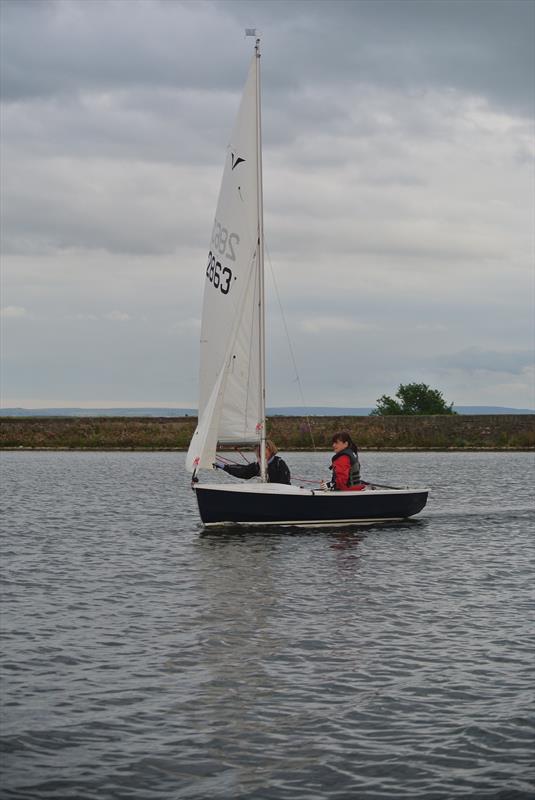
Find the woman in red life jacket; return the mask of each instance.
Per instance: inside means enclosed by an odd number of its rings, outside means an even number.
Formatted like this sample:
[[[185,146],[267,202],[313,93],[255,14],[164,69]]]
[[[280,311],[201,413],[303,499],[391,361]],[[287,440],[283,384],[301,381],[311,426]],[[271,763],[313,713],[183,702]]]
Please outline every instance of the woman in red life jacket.
[[[332,479],[328,485],[333,491],[357,491],[362,489],[366,486],[360,481],[360,466],[357,447],[352,440],[351,435],[346,431],[342,431],[334,434],[332,438],[332,445],[334,452],[330,468],[333,474]]]

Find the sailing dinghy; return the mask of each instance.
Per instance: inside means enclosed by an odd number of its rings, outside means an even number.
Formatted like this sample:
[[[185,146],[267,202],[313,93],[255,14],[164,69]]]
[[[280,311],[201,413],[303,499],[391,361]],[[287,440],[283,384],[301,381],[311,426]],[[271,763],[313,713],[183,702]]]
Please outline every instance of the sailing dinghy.
[[[198,423],[185,460],[188,470],[193,473],[192,487],[195,492],[203,525],[256,524],[309,525],[358,523],[407,518],[421,511],[427,500],[427,490],[370,487],[358,492],[335,492],[266,482],[265,440],[266,436],[265,391],[264,257],[260,72],[260,39],[256,38],[255,50],[228,150],[206,264],[201,334],[199,402]],[[212,469],[217,450],[238,447],[260,447],[260,482],[251,484],[200,483],[196,474],[202,469]]]

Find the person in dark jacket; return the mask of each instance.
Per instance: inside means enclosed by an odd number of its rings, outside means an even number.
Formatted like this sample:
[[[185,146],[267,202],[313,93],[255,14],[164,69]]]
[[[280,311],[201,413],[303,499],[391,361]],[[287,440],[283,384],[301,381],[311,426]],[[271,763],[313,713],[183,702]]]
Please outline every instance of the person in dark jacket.
[[[277,448],[271,440],[266,440],[267,479],[270,483],[291,484],[290,470],[284,460],[277,455]],[[256,448],[257,461],[248,464],[240,465],[214,463],[214,467],[223,470],[232,476],[245,479],[249,479],[260,475],[260,448]]]
[[[332,438],[332,445],[334,452],[330,468],[332,471],[332,479],[326,486],[335,491],[354,491],[362,489],[366,484],[361,483],[360,474],[360,466],[357,447],[353,441],[349,432],[345,431],[341,431],[334,434]]]

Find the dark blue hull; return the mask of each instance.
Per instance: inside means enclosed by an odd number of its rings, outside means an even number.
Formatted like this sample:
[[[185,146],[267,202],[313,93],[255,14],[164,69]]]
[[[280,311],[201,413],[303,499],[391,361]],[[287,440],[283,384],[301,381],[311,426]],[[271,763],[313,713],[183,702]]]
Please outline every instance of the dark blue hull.
[[[208,485],[197,485],[195,489],[201,518],[205,525],[226,524],[332,524],[370,522],[382,520],[404,519],[419,513],[427,504],[428,490],[401,490],[328,493],[322,492],[284,492],[283,488],[279,491],[258,491],[216,488]]]

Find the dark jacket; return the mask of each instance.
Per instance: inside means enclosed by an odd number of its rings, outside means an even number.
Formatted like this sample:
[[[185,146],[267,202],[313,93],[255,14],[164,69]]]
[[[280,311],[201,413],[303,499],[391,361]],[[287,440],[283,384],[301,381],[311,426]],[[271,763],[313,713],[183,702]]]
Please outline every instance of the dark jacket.
[[[360,484],[360,464],[357,456],[351,448],[346,448],[333,456],[331,466],[333,473],[332,486],[334,490],[339,490],[343,491]]]
[[[270,459],[267,465],[267,473],[268,481],[272,483],[291,484],[290,475],[290,471],[283,459],[276,455]],[[225,472],[239,478],[248,479],[260,475],[260,466],[259,462],[252,462],[252,463],[241,465],[225,465],[223,468]]]

